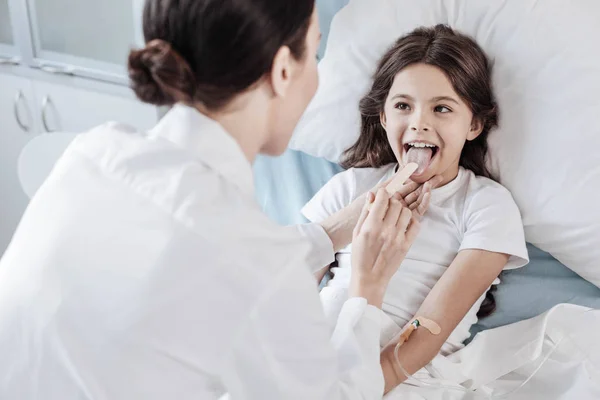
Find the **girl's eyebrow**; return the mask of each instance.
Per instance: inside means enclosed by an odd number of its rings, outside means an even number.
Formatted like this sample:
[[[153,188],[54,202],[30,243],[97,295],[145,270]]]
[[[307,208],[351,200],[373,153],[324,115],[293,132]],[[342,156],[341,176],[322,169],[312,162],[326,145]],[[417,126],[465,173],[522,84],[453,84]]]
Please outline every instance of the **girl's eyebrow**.
[[[430,102],[448,101],[460,105],[460,104],[455,98],[448,96],[439,96],[431,99]],[[397,94],[392,97],[392,100],[399,98],[408,99],[406,100],[414,101],[414,98],[407,94]]]
[[[409,95],[405,94],[397,94],[393,96],[392,99],[393,100],[397,98],[404,98],[408,100],[414,101],[414,98]]]
[[[439,96],[437,97],[433,97],[435,98],[431,99],[431,102],[448,101],[453,102],[458,105],[460,105],[460,104],[457,100],[452,97],[446,96]]]

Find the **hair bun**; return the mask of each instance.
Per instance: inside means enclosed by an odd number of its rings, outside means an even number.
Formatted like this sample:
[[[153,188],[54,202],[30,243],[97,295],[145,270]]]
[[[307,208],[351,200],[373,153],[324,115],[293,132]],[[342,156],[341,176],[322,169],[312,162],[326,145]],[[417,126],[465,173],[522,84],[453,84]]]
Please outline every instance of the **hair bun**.
[[[131,51],[128,60],[128,68],[131,87],[139,99],[143,102],[159,106],[172,105],[179,101],[191,102],[194,96],[193,89],[195,87],[193,75],[187,62],[165,41],[159,39],[155,39],[147,43],[145,48]]]

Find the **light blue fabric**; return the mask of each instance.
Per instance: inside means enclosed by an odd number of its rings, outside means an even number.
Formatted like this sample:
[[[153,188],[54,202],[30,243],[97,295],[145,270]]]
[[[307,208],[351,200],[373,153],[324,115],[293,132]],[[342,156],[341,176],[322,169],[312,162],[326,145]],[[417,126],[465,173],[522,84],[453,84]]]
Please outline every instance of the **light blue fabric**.
[[[282,157],[273,157],[259,156],[254,165],[255,184],[257,199],[262,208],[270,218],[282,225],[304,223],[308,221],[301,215],[300,210],[329,179],[341,170],[339,166],[323,159],[315,158],[299,151],[288,150]]]
[[[561,303],[570,303],[600,309],[600,288],[580,277],[547,253],[529,244],[530,264],[523,268],[504,272],[501,276],[501,282],[495,295],[497,306],[497,311],[487,318],[483,319],[472,329],[472,333],[516,322],[534,317]]]

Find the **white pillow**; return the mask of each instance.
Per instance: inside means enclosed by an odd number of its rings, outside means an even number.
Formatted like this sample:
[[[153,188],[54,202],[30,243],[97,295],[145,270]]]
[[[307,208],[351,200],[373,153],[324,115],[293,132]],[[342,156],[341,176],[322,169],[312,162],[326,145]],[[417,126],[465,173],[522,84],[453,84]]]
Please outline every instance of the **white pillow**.
[[[417,27],[444,23],[475,38],[494,62],[494,86],[500,109],[500,128],[490,134],[490,164],[492,171],[512,193],[521,210],[528,241],[546,251],[583,277],[600,287],[600,2],[596,0],[563,1],[559,0],[516,0],[494,1],[468,0],[351,0],[349,5],[340,11],[333,21],[325,56],[319,67],[321,86],[296,131],[290,147],[337,162],[342,152],[356,141],[360,127],[358,101],[369,89],[378,59],[396,39]]]

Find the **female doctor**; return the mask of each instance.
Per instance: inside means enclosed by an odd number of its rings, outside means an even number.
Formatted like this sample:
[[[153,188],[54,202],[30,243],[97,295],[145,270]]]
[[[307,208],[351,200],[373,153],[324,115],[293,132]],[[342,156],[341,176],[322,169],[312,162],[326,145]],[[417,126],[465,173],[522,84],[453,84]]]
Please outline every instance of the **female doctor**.
[[[320,34],[313,0],[148,0],[144,12],[145,49],[130,52],[129,65],[132,87],[140,99],[155,106],[175,105],[152,131],[144,133],[111,122],[76,138],[32,201],[0,266],[0,398],[25,400],[108,399],[211,399],[227,394],[233,399],[381,399],[385,373],[394,373],[391,360],[380,360],[379,310],[386,287],[419,229],[399,193],[391,198],[382,190],[364,197],[357,225],[346,210],[320,225],[281,228],[266,218],[254,200],[251,164],[259,153],[280,154],[286,147],[295,125],[317,89],[316,55]],[[334,261],[334,250],[349,243],[354,226],[352,295],[331,327],[324,317],[312,273]]]

